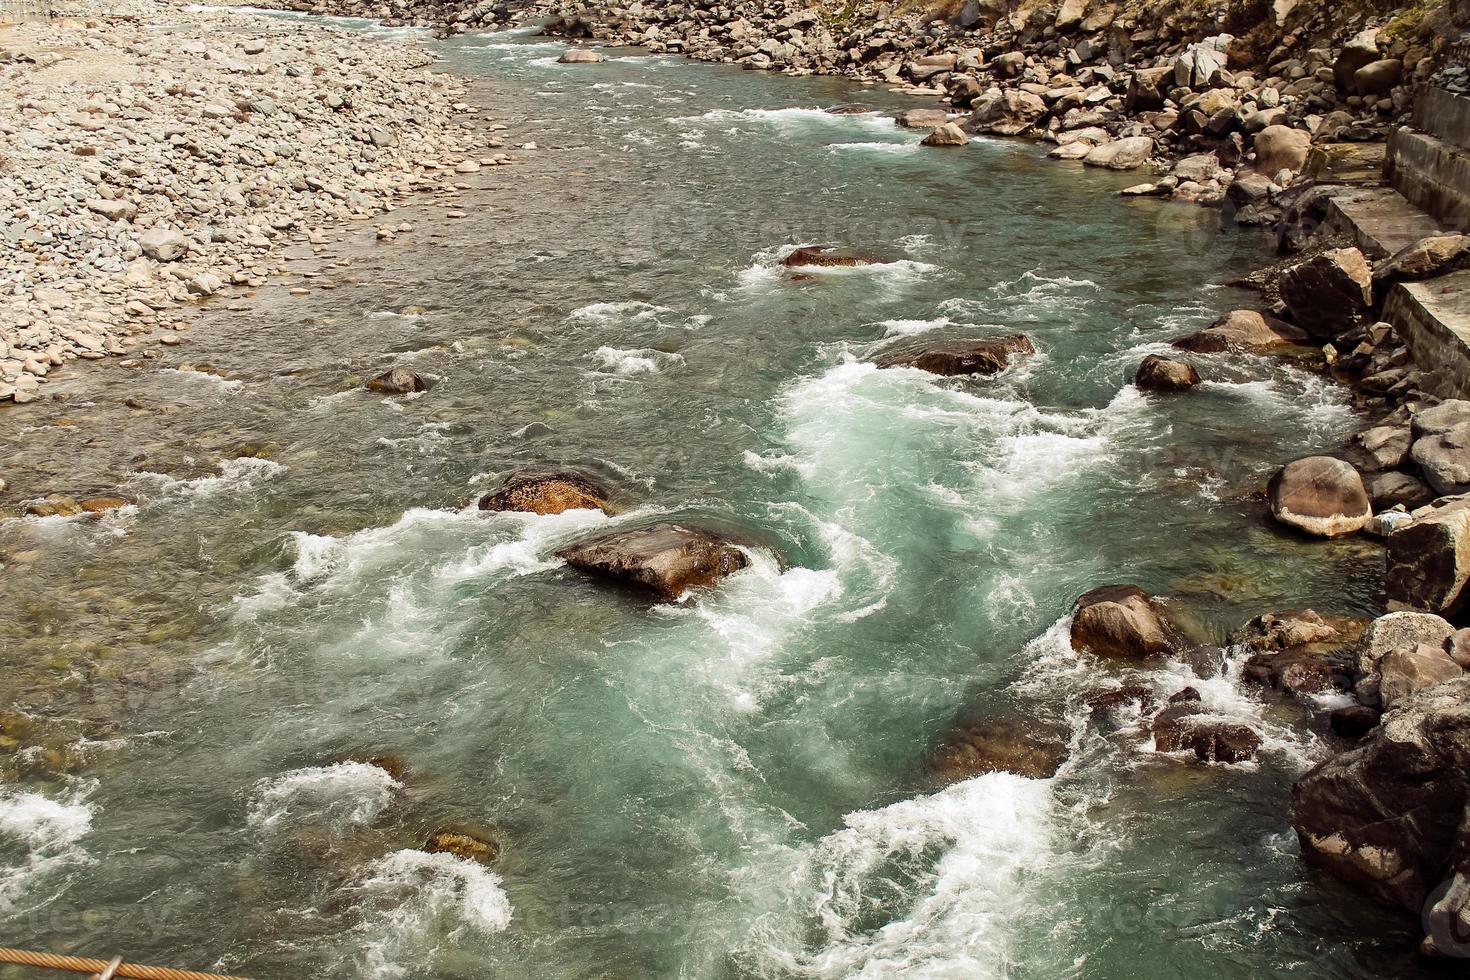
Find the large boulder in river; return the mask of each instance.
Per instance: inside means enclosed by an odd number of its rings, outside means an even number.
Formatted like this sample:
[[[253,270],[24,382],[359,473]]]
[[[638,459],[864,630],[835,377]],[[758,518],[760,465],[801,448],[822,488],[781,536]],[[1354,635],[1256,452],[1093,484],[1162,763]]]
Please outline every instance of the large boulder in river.
[[[930,762],[930,772],[945,782],[954,782],[991,772],[1007,772],[1033,779],[1045,779],[1054,775],[1068,756],[1068,733],[1062,728],[1017,715],[1008,714],[967,723],[948,736]]]
[[[827,246],[800,246],[780,261],[782,265],[789,268],[812,267],[855,267],[880,263],[884,260],[876,256],[858,251]]]
[[[1083,159],[1083,164],[1117,170],[1129,170],[1136,169],[1148,161],[1154,152],[1155,144],[1151,137],[1134,136],[1095,146]]]
[[[1295,460],[1284,467],[1269,481],[1267,493],[1270,512],[1276,520],[1310,534],[1323,537],[1336,537],[1355,533],[1365,527],[1372,517],[1371,505],[1361,477],[1349,463],[1332,457],[1316,456]]]
[[[689,589],[712,584],[748,566],[750,560],[744,547],[729,537],[708,529],[669,523],[660,523],[648,527],[616,531],[576,543],[557,552],[557,556],[574,568],[635,588],[652,592],[662,601],[675,601]]]
[[[1295,322],[1315,337],[1330,338],[1349,330],[1372,322],[1372,271],[1363,253],[1358,248],[1340,248],[1324,252],[1286,270],[1280,281],[1281,297]]]
[[[1410,695],[1355,747],[1326,760],[1302,777],[1293,788],[1291,814],[1304,858],[1379,900],[1416,915],[1426,914],[1431,944],[1447,954],[1465,953],[1470,932],[1470,757],[1470,677],[1464,676]]]
[[[1150,726],[1157,751],[1168,753],[1191,750],[1198,760],[1208,762],[1237,763],[1252,759],[1261,745],[1261,737],[1249,726],[1216,714],[1197,701],[1183,701],[1168,706],[1155,715]]]
[[[1217,353],[1229,351],[1262,352],[1302,342],[1308,339],[1305,333],[1270,315],[1251,310],[1237,310],[1225,314],[1208,327],[1195,333],[1172,341],[1173,347],[1196,353]]]
[[[1384,582],[1390,609],[1422,611],[1453,616],[1467,608],[1467,586],[1470,582],[1470,496],[1444,499],[1413,512],[1413,520],[1395,529],[1387,538],[1387,557]]]
[[[952,123],[947,123],[936,128],[921,141],[921,145],[929,147],[961,147],[969,144],[970,140],[958,126]]]
[[[994,91],[973,101],[971,114],[965,126],[974,132],[988,132],[1000,135],[1015,136],[1031,128],[1047,110],[1046,104],[1039,95],[1019,89],[1009,89],[1002,92]]]
[[[1169,622],[1162,607],[1139,587],[1129,584],[1104,586],[1087,592],[1078,599],[1073,609],[1069,640],[1073,648],[1100,656],[1132,660],[1140,660],[1169,654],[1179,647],[1178,635]]]
[[[1325,618],[1311,609],[1297,612],[1272,613],[1256,617],[1230,635],[1228,641],[1231,645],[1251,654],[1242,671],[1242,680],[1296,697],[1315,695],[1330,691],[1347,691],[1352,688],[1357,664],[1356,646],[1364,628],[1363,620],[1339,616]]]
[[[1378,663],[1380,697],[1384,710],[1391,710],[1417,691],[1460,677],[1464,672],[1443,647],[1429,644],[1420,644],[1392,649]]]
[[[1157,355],[1149,355],[1142,362],[1136,373],[1134,381],[1135,386],[1144,391],[1169,392],[1185,390],[1201,383],[1201,378],[1196,368],[1190,364]]]
[[[580,64],[601,63],[606,59],[599,53],[588,49],[574,48],[566,51],[557,59],[560,64]]]
[[[1035,353],[1035,347],[1025,334],[1012,335],[974,340],[941,341],[903,349],[879,357],[876,362],[879,368],[911,367],[941,376],[976,375],[996,374],[1005,368],[1013,355]]]
[[[1421,645],[1444,646],[1455,630],[1454,626],[1438,615],[1412,611],[1396,611],[1376,618],[1367,625],[1356,649],[1357,671],[1363,675],[1376,674],[1380,660],[1392,649]]]
[[[479,510],[532,513],[540,515],[553,515],[576,509],[596,510],[611,513],[605,492],[591,480],[575,472],[558,472],[546,474],[519,474],[510,478],[498,488],[482,497],[478,504]]]
[[[426,391],[428,387],[422,377],[410,369],[401,367],[396,367],[369,380],[365,385],[369,390],[384,394],[403,394]]]

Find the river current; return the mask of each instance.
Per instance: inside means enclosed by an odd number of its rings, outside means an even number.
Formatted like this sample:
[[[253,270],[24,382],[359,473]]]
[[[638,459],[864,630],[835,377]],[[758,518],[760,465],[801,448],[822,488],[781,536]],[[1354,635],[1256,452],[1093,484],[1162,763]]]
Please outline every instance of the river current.
[[[1305,543],[1268,525],[1257,491],[1282,460],[1336,445],[1359,424],[1342,389],[1287,362],[1235,355],[1197,357],[1206,384],[1178,398],[1145,397],[1128,383],[1141,358],[1254,298],[1221,285],[1268,259],[1257,239],[1219,230],[1217,213],[1116,196],[1138,178],[1045,161],[1043,148],[1001,139],[932,151],[890,121],[900,96],[831,79],[791,79],[618,50],[602,65],[557,65],[562,44],[515,32],[424,42],[474,82],[471,101],[537,146],[514,168],[482,171],[456,206],[415,205],[392,217],[415,228],[380,247],[365,226],[237,310],[216,303],[180,346],[135,369],[105,363],[47,389],[66,396],[0,414],[13,491],[123,494],[135,504],[103,519],[24,518],[1,523],[0,664],[5,680],[0,792],[0,934],[5,944],[272,978],[1317,977],[1412,976],[1413,924],[1305,869],[1285,814],[1290,782],[1327,751],[1300,713],[1242,687],[1212,654],[1131,673],[1071,651],[1065,616],[1082,591],[1132,581],[1185,609],[1202,641],[1278,608],[1363,614],[1377,607],[1381,563],[1360,543]],[[588,532],[663,516],[741,528],[765,543],[748,569],[693,601],[656,607],[561,568],[553,551]],[[1144,678],[1166,693],[1189,685],[1266,736],[1258,761],[1213,767],[1154,752],[1146,739],[1089,725],[1080,699],[1114,680]],[[960,718],[1009,710],[1070,726],[1071,759],[1052,780],[993,773],[943,787],[926,776],[929,753]],[[542,517],[478,512],[472,501],[515,470],[550,465],[582,467],[614,485],[627,511]],[[948,380],[870,362],[895,342],[1023,331],[1039,350],[990,380]],[[801,242],[877,251],[884,263],[792,278],[778,260]],[[415,849],[437,827],[473,828],[503,845],[491,867]],[[361,380],[399,363],[437,382],[411,399],[367,394]],[[385,755],[408,767],[396,776],[366,760]]]

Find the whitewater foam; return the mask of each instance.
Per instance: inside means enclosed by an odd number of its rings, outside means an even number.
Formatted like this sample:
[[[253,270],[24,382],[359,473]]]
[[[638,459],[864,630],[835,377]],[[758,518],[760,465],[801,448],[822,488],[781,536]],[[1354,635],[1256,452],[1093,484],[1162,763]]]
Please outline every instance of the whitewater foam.
[[[308,821],[316,826],[337,827],[369,824],[387,808],[400,785],[382,768],[362,762],[341,762],[333,765],[301,768],[259,781],[253,789],[247,813],[247,822],[253,828],[264,831],[273,829],[280,825]]]
[[[78,783],[60,798],[0,785],[0,915],[19,914],[26,901],[32,898],[39,904],[49,900],[54,891],[44,895],[37,893],[38,887],[59,872],[91,862],[80,842],[91,831],[96,809],[86,801],[95,788],[95,783]]]
[[[603,345],[588,356],[600,364],[603,372],[622,377],[655,374],[684,365],[684,360],[681,355],[650,348],[622,349]]]

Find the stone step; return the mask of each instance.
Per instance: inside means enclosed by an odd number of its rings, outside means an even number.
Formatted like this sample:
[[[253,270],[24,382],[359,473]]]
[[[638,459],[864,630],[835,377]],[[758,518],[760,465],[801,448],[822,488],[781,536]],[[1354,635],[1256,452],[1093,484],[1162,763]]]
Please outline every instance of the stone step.
[[[1384,316],[1410,348],[1416,366],[1425,373],[1423,384],[1425,390],[1445,398],[1470,398],[1470,269],[1420,282],[1400,283],[1394,286],[1385,305]]]
[[[1414,127],[1462,149],[1470,149],[1470,98],[1454,94],[1443,89],[1430,87],[1423,91],[1416,99],[1413,114]]]
[[[1434,136],[1399,127],[1390,134],[1384,175],[1390,185],[1416,206],[1427,212],[1447,227],[1458,230],[1470,227],[1470,151]]]
[[[1359,248],[1371,259],[1385,258],[1425,237],[1446,233],[1443,226],[1392,188],[1378,187],[1357,189],[1339,195],[1329,203],[1325,225],[1329,233],[1345,235],[1353,239]]]

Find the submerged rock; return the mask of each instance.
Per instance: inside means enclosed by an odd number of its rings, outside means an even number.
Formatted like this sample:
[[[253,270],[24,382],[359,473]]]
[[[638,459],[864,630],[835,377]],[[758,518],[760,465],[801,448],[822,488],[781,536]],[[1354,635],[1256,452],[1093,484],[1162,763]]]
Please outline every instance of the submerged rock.
[[[931,761],[930,772],[946,782],[954,782],[991,772],[1007,772],[1033,779],[1051,778],[1067,758],[1067,733],[1063,729],[1016,716],[980,720],[963,726],[950,736]]]
[[[1196,368],[1190,364],[1156,355],[1148,355],[1135,373],[1134,385],[1144,391],[1167,392],[1185,390],[1201,383],[1201,378]]]
[[[647,527],[604,534],[563,549],[556,554],[574,568],[630,586],[651,591],[663,601],[675,601],[688,589],[710,585],[748,566],[750,560],[743,547],[730,538],[712,530],[686,527],[671,523],[660,523]]]
[[[1267,494],[1271,514],[1277,521],[1316,536],[1334,537],[1355,533],[1363,528],[1372,517],[1372,509],[1361,477],[1351,465],[1334,457],[1316,456],[1296,460],[1283,467],[1269,482]]]
[[[547,474],[519,474],[511,477],[497,489],[483,496],[478,503],[479,510],[532,513],[540,515],[553,515],[576,509],[598,510],[612,514],[603,489],[581,474],[564,471]]]
[[[384,394],[403,394],[426,391],[428,386],[420,375],[408,368],[396,367],[369,380],[365,385],[369,390]]]
[[[25,504],[24,513],[29,516],[40,517],[50,517],[57,516],[66,517],[75,516],[84,512],[81,506],[73,497],[63,495],[53,495],[42,500]]]
[[[1249,726],[1215,715],[1197,701],[1187,700],[1172,704],[1156,714],[1150,726],[1157,751],[1168,753],[1191,750],[1199,761],[1233,763],[1242,762],[1253,758],[1261,743],[1261,737]]]
[[[1470,864],[1470,821],[1465,820],[1470,798],[1470,677],[1461,677],[1409,696],[1354,748],[1326,760],[1302,777],[1293,788],[1291,814],[1304,858],[1382,901],[1417,915],[1426,911],[1427,900],[1446,890],[1426,912],[1431,944],[1455,921],[1470,922]]]
[[[1166,655],[1174,651],[1180,645],[1176,632],[1168,622],[1161,607],[1153,598],[1136,585],[1105,585],[1081,596],[1074,607],[1069,639],[1074,648],[1101,656],[1137,660]]]
[[[490,864],[498,856],[500,848],[495,842],[477,834],[458,829],[443,829],[430,834],[422,849],[429,853],[448,853],[461,858],[483,864]]]
[[[1035,353],[1035,348],[1030,338],[1022,334],[974,340],[940,341],[886,354],[875,361],[879,368],[911,367],[941,376],[976,375],[989,375],[998,373],[1006,367],[1013,355]]]
[[[1306,341],[1307,334],[1270,315],[1250,310],[1238,310],[1226,314],[1208,327],[1193,334],[1172,341],[1172,345],[1180,349],[1197,353],[1217,353],[1230,351],[1261,352]]]
[[[803,246],[796,249],[781,261],[782,265],[789,268],[810,267],[854,267],[880,263],[885,260],[872,254],[826,246]]]

